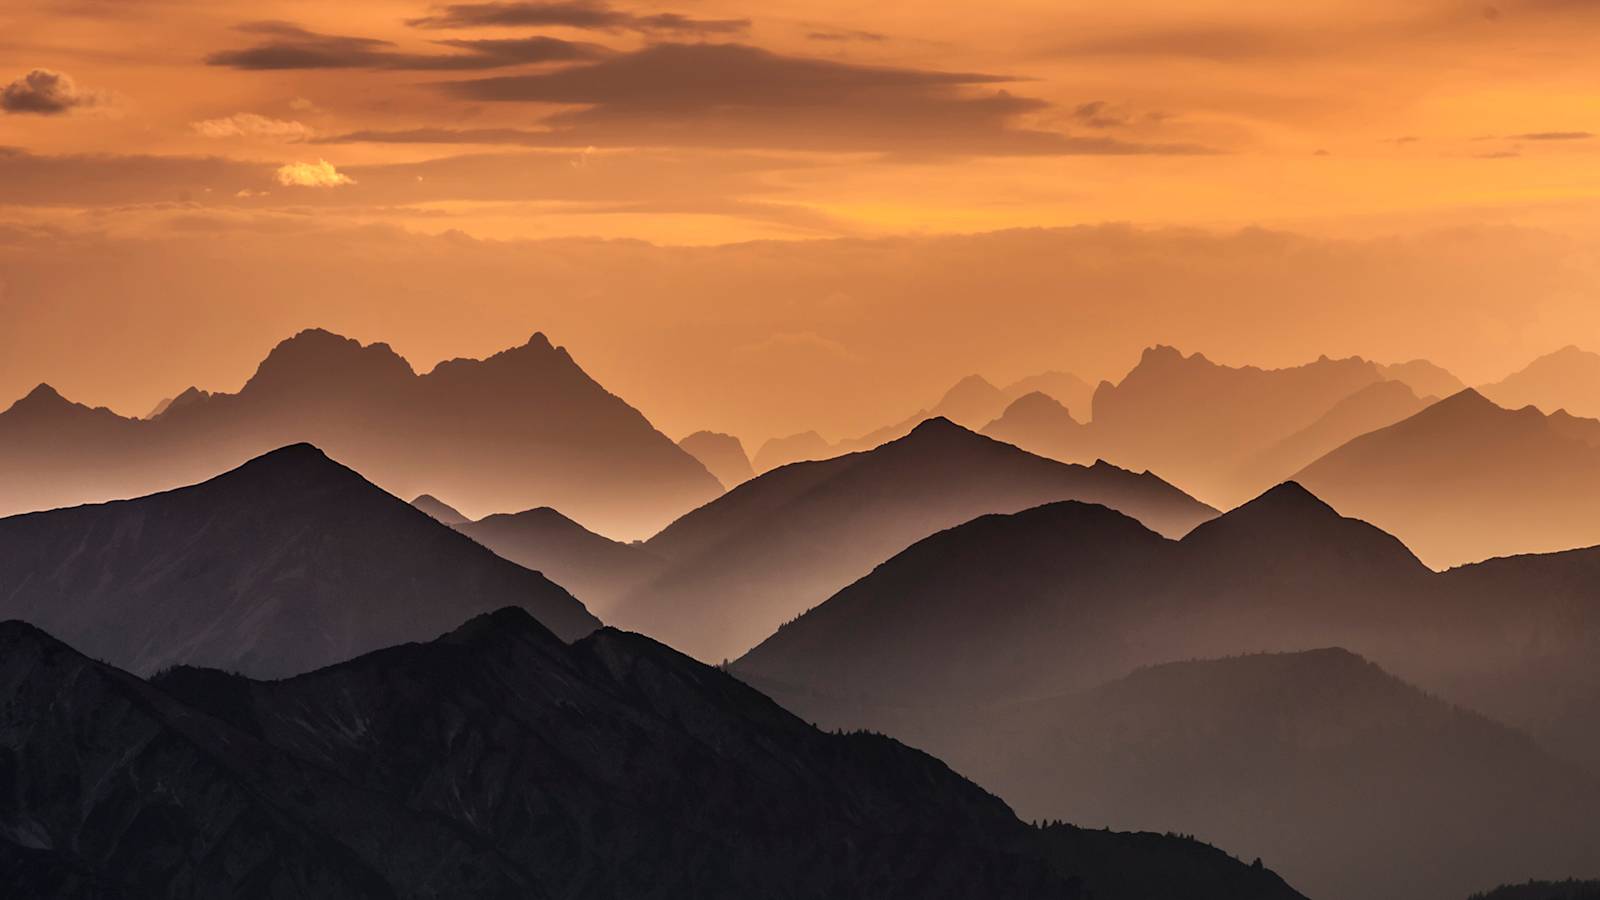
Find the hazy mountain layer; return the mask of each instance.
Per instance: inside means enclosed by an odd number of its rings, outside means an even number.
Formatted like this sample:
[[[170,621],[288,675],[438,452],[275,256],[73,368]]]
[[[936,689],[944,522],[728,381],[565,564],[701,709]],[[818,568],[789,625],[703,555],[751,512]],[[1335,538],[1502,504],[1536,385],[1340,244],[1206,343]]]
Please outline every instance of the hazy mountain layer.
[[[1080,499],[1119,508],[1165,534],[1180,535],[1216,513],[1150,473],[1136,474],[1103,463],[1088,467],[1047,460],[939,419],[927,421],[906,437],[873,450],[823,461],[795,464],[764,474],[675,522],[645,544],[647,550],[668,562],[664,572],[611,605],[620,624],[646,632],[702,659],[714,661],[739,655],[777,627],[871,570],[873,566],[926,535],[986,513],[1015,511],[1053,500]]]
[[[0,515],[143,494],[211,477],[241,460],[293,442],[312,442],[350,463],[387,490],[405,497],[431,491],[470,511],[485,512],[551,504],[602,532],[640,538],[720,493],[720,486],[702,465],[653,428],[642,415],[589,378],[564,350],[537,334],[527,344],[481,360],[453,359],[420,376],[385,344],[363,345],[324,331],[309,330],[277,345],[238,394],[208,394],[190,389],[151,420],[134,420],[68,403],[44,386],[0,415]]]

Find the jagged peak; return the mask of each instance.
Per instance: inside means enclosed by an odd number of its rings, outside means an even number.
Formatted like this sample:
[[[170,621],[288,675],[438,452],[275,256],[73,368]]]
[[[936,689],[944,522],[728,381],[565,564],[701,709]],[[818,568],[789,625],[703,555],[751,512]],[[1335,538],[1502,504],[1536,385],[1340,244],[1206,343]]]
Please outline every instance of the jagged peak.
[[[278,343],[268,354],[244,388],[246,392],[263,390],[278,384],[295,384],[333,374],[346,374],[353,369],[384,378],[408,378],[416,375],[409,363],[384,342],[363,345],[358,341],[321,328],[307,328]]]

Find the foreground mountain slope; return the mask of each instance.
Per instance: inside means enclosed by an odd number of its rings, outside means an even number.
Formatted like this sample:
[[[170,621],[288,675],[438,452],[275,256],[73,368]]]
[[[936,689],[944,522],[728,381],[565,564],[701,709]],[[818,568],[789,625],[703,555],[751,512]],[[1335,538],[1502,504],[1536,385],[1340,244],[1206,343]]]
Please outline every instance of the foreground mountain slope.
[[[0,518],[0,616],[24,619],[66,639],[96,657],[144,674],[179,662],[212,665],[268,677],[302,672],[372,649],[437,633],[469,614],[510,604],[524,606],[568,640],[597,628],[599,622],[561,587],[494,554],[370,483],[308,444],[277,450],[204,483],[138,499]]]
[[[1135,829],[1159,821],[1231,848],[1256,847],[1295,883],[1326,899],[1454,900],[1480,884],[1519,880],[1541,872],[1588,871],[1600,863],[1600,850],[1593,845],[1592,810],[1600,798],[1600,782],[1553,758],[1524,735],[1430,697],[1348,651],[1332,649],[1155,666],[1078,695],[998,708],[929,744],[960,769],[1013,802],[1024,817],[1069,814],[1083,821]]]
[[[277,344],[238,394],[185,392],[154,420],[130,420],[45,398],[33,398],[0,415],[0,514],[145,494],[214,476],[238,461],[286,444],[310,441],[352,464],[388,491],[404,497],[431,490],[470,511],[553,505],[608,533],[642,537],[722,491],[704,467],[649,424],[645,417],[590,378],[567,353],[538,333],[524,345],[481,360],[451,359],[420,375],[386,344],[364,344],[314,328]]]
[[[1013,512],[1053,500],[1078,499],[1119,509],[1161,532],[1180,535],[1216,513],[1150,473],[1136,474],[1102,463],[1087,467],[1048,460],[969,431],[946,420],[936,419],[921,424],[910,435],[868,452],[784,467],[759,477],[677,521],[644,545],[669,563],[665,571],[612,606],[620,623],[650,634],[703,659],[716,660],[742,653],[778,626],[868,572],[875,565],[924,536],[986,513]]]
[[[1551,551],[1600,544],[1600,519],[1593,514],[1600,497],[1600,449],[1587,442],[1581,420],[1546,416],[1531,407],[1511,411],[1497,406],[1476,391],[1468,390],[1433,405],[1407,419],[1354,440],[1315,461],[1294,478],[1341,509],[1397,535],[1430,564],[1440,567],[1514,553]]]
[[[542,574],[571,591],[598,614],[609,615],[605,604],[657,574],[664,566],[664,561],[639,544],[624,544],[591,532],[549,507],[492,516],[477,521],[458,523],[453,527],[504,558]]]
[[[258,682],[212,670],[178,667],[148,684],[84,657],[28,625],[0,624],[0,745],[8,759],[8,790],[0,798],[0,821],[28,844],[0,843],[0,865],[37,883],[75,882],[71,896],[94,896],[98,887],[129,894],[277,897],[895,897],[1140,898],[1160,894],[1197,900],[1297,898],[1276,876],[1181,839],[1028,828],[1000,803],[929,757],[877,736],[822,734],[727,676],[639,636],[603,630],[569,647],[517,609],[478,617],[436,641],[390,648],[284,682]]]

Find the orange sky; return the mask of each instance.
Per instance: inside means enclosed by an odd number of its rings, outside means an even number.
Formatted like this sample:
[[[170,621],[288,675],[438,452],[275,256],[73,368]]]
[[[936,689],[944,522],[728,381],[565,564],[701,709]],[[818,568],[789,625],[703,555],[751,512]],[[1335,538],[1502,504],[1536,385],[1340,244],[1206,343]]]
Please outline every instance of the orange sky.
[[[193,381],[230,388],[285,330],[318,323],[394,343],[418,362],[495,349],[543,328],[672,432],[705,422],[752,433],[868,426],[971,369],[1000,376],[1042,366],[1113,378],[1156,339],[1241,362],[1291,363],[1321,352],[1435,358],[1481,380],[1566,342],[1594,344],[1593,247],[1600,180],[1600,66],[1592,47],[1600,12],[1597,0],[1438,3],[1137,0],[1116,5],[1016,0],[986,4],[687,0],[657,5],[579,0],[455,4],[66,0],[0,6],[0,229],[0,403],[47,376],[84,399],[131,411]],[[1066,232],[1068,247],[1011,236],[995,254],[973,251],[964,295],[940,279],[936,236],[1112,223],[1134,227],[1103,262],[1083,255],[1096,241]],[[648,240],[659,252],[597,243],[574,255],[520,242],[573,237]],[[747,384],[712,409],[682,398],[731,379]],[[784,243],[695,255],[687,246],[845,238],[845,244]],[[1303,292],[1341,313],[1307,316],[1292,295]],[[1184,243],[1198,234],[1221,243],[1215,259]],[[675,366],[660,337],[700,360]],[[916,353],[895,345],[909,332],[925,341]],[[135,361],[134,349],[156,345],[162,359]],[[210,322],[211,344],[185,329]],[[1251,241],[1261,227],[1286,243]]]

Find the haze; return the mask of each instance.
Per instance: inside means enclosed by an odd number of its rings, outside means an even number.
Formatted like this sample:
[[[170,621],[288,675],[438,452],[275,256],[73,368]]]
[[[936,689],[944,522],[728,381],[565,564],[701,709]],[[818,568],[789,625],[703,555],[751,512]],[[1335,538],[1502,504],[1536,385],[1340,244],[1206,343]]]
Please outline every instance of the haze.
[[[423,371],[446,358],[486,355],[537,329],[568,345],[591,373],[674,438],[705,427],[739,434],[750,444],[808,428],[848,438],[930,404],[954,379],[976,372],[998,382],[1053,368],[1116,381],[1156,341],[1202,351],[1220,362],[1274,366],[1354,353],[1386,363],[1426,356],[1473,384],[1495,381],[1537,356],[1595,334],[1596,92],[1590,36],[1600,11],[1590,2],[1218,4],[1002,4],[684,3],[218,3],[76,1],[0,9],[0,289],[0,398],[16,398],[44,379],[73,399],[136,416],[188,386],[235,391],[278,339],[310,325],[391,344]]]

